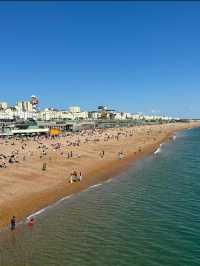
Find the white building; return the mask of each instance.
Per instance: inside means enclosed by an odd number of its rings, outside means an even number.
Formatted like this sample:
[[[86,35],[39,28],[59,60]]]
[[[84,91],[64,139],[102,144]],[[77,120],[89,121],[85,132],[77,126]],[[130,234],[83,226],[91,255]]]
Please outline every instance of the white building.
[[[115,121],[116,120],[122,120],[131,119],[132,117],[133,116],[129,113],[123,112],[114,112]]]
[[[144,118],[145,117],[141,114],[132,114],[131,117],[133,120],[143,120]]]
[[[37,119],[46,121],[55,120],[61,120],[65,119],[68,120],[83,119],[87,119],[88,117],[88,112],[69,112],[61,110],[59,110],[51,108],[47,108],[37,113]]]
[[[57,118],[58,116],[57,111],[55,109],[51,108],[45,108],[44,110],[37,113],[37,119],[43,120],[46,121],[53,120]]]
[[[12,120],[13,118],[13,114],[11,114],[5,111],[6,110],[1,110],[0,113],[0,120]]]
[[[17,110],[27,112],[33,112],[33,106],[31,102],[29,101],[19,101],[15,104],[17,105],[15,106]]]
[[[70,107],[69,108],[69,112],[72,113],[80,113],[80,107],[76,106],[72,106]]]
[[[114,115],[114,119],[117,120],[121,120],[122,116],[121,118],[121,112],[115,112]]]
[[[72,121],[73,117],[73,114],[65,111],[61,111],[56,109],[51,108],[47,108],[37,113],[37,119],[43,120],[46,121],[54,120],[71,119]]]
[[[4,109],[0,110],[0,119],[2,120],[7,119],[11,120],[14,119],[15,115],[15,111],[17,111],[13,108],[6,108],[8,109]]]
[[[96,111],[93,111],[88,113],[88,118],[92,120],[96,120],[100,118],[101,117],[101,113]]]
[[[73,119],[84,119],[82,120],[87,119],[88,119],[88,112],[74,112],[76,113],[72,113],[73,117]]]
[[[0,102],[0,109],[7,109],[8,108],[8,104],[5,102]]]
[[[36,119],[35,114],[34,112],[31,112],[18,110],[15,112],[15,117],[26,120],[29,119]]]

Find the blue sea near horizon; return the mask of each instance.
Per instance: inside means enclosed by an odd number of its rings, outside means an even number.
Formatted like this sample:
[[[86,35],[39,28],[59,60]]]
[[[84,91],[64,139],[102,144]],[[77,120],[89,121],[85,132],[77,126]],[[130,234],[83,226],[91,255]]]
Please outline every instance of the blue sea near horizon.
[[[178,132],[176,140],[163,144],[158,154],[149,156],[134,164],[126,171],[102,184],[96,186],[63,201],[37,216],[37,222],[33,230],[29,230],[25,224],[20,225],[14,235],[10,232],[4,233],[0,242],[0,266],[44,266],[48,265],[59,266],[96,266],[105,265],[130,266],[134,265],[139,266],[200,266],[200,253],[199,249],[200,241],[200,138],[200,128]]]

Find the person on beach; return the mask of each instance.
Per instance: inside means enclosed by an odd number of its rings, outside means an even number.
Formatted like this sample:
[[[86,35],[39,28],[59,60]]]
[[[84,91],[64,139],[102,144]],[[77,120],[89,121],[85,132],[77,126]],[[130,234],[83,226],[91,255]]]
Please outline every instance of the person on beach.
[[[103,149],[99,154],[101,158],[103,158],[105,153]]]
[[[70,175],[70,181],[68,182],[73,183],[74,175],[74,171],[72,171]]]
[[[44,161],[42,168],[43,171],[46,171],[47,165],[46,161],[45,163]]]
[[[123,157],[123,152],[119,152],[118,154],[118,158],[120,161]]]
[[[80,171],[79,178],[80,183],[82,180],[82,173]]]
[[[74,171],[73,174],[75,182],[77,181],[78,177],[77,171]]]
[[[10,221],[11,230],[15,230],[16,226],[16,218],[14,215]]]

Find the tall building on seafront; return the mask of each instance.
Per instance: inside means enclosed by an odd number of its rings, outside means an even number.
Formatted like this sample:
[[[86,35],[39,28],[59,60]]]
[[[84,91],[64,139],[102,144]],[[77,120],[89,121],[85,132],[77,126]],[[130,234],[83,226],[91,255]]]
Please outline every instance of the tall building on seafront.
[[[16,109],[19,111],[28,112],[32,112],[33,110],[33,106],[31,102],[29,101],[17,101],[16,105]]]
[[[7,102],[0,102],[0,109],[7,109],[8,107],[8,106]]]
[[[72,113],[80,113],[80,107],[78,106],[72,106],[70,107],[69,108],[69,112]]]

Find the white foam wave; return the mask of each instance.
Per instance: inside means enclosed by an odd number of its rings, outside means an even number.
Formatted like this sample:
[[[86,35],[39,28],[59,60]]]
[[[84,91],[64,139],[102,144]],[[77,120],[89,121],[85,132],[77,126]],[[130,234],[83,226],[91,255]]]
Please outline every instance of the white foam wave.
[[[46,207],[32,214],[25,218],[28,220],[32,217],[38,216],[38,215],[42,213],[47,209],[50,208],[48,207],[50,206]]]
[[[110,183],[112,180],[112,178],[111,178],[106,181],[104,182],[106,183]]]
[[[53,207],[62,202],[72,197],[75,194],[71,194],[71,195],[66,196],[60,199],[54,203],[44,208],[39,210],[32,214],[26,217],[27,221],[28,220],[32,217],[38,216],[39,215],[44,212],[48,209]],[[102,183],[98,183],[98,184],[93,185],[87,188],[85,191],[92,189],[96,187],[98,187],[102,185]],[[103,183],[110,183],[112,180],[112,178],[109,179]]]
[[[156,148],[158,149],[154,152],[155,155],[160,153],[161,151],[161,149],[163,145],[163,143],[161,143],[159,147],[160,148]]]
[[[98,183],[100,184],[96,184],[92,186],[90,186],[87,190],[97,187],[102,185],[102,183]]]
[[[173,137],[174,142],[176,140],[177,136],[175,134]]]
[[[66,200],[72,197],[75,194],[70,194],[72,195],[69,195],[60,199],[54,203],[42,209],[41,209],[38,211],[26,217],[27,221],[28,220],[32,217],[35,217],[46,211],[47,209],[51,208],[64,201],[65,200]],[[102,183],[98,183],[100,184],[96,184],[92,186],[91,186],[85,190],[88,190],[102,185]],[[110,178],[109,180],[111,180]]]
[[[62,198],[55,203],[54,204],[54,205],[59,203],[63,201],[72,197],[73,195],[74,194],[67,196]]]
[[[32,214],[25,218],[28,220],[32,217],[38,216],[38,215],[42,213],[48,209],[53,207],[60,203],[61,202],[72,197],[73,195],[74,194],[67,196],[66,196],[60,199],[54,203],[42,209],[41,209],[38,211]]]

